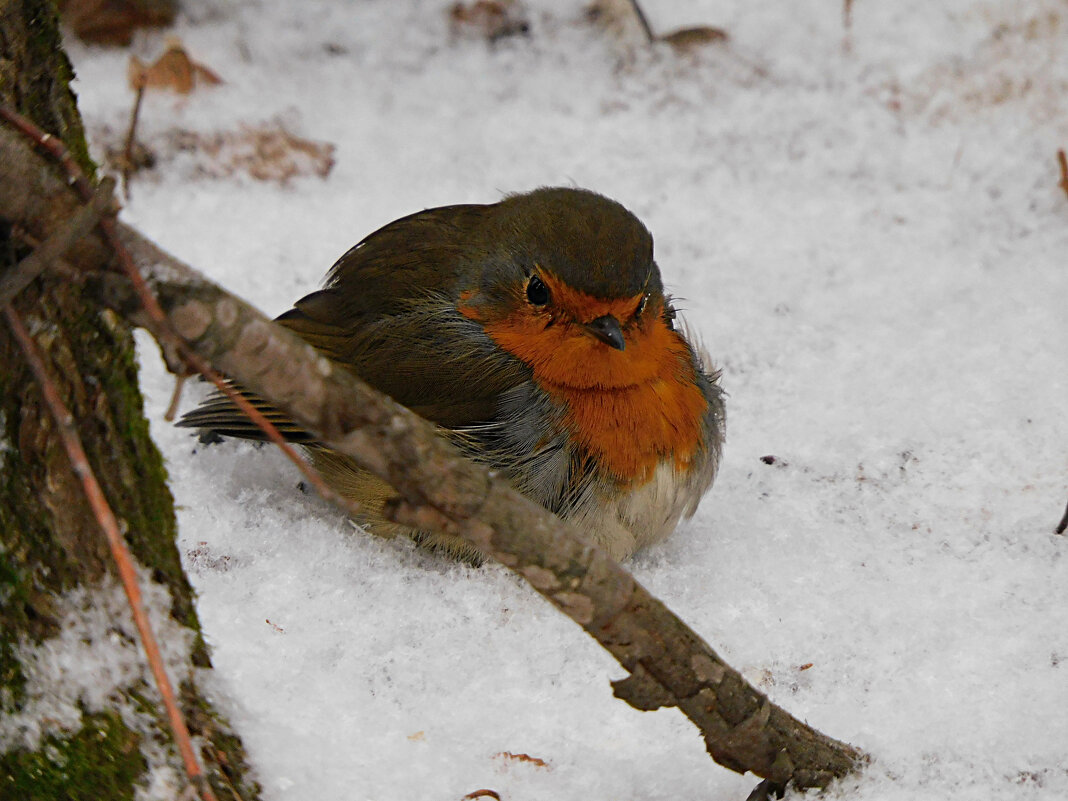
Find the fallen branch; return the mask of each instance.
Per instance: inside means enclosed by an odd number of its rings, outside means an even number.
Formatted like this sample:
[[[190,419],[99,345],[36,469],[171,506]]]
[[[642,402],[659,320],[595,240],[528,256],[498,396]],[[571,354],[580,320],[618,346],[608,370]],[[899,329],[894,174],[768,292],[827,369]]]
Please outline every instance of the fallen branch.
[[[390,483],[399,494],[384,512],[397,523],[459,535],[518,574],[610,651],[630,675],[612,684],[616,695],[641,711],[676,705],[702,732],[709,752],[718,763],[740,773],[751,771],[778,786],[822,787],[854,770],[866,759],[862,752],[811,729],[775,705],[749,684],[702,640],[605,553],[583,541],[570,527],[458,453],[427,421],[370,388],[340,366],[324,358],[308,344],[167,254],[129,227],[116,224],[117,239],[141,271],[167,324],[184,339],[183,347],[281,409],[317,439]],[[105,304],[155,332],[162,327],[146,310],[134,277],[98,271],[86,276],[86,286]],[[6,140],[0,136],[0,164],[19,154],[5,151]],[[50,180],[46,171],[36,170],[37,181]]]

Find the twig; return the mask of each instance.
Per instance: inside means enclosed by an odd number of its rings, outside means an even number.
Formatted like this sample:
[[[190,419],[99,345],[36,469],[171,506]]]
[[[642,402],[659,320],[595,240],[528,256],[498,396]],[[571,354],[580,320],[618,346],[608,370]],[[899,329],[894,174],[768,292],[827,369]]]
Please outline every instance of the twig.
[[[177,414],[181,398],[183,388],[187,379],[186,375],[177,375],[175,378],[175,383],[170,402],[164,414],[164,420],[167,422],[173,422]]]
[[[0,275],[0,307],[5,306],[43,271],[63,255],[79,240],[88,234],[98,223],[102,215],[108,212],[112,205],[115,183],[113,179],[104,178],[88,203],[78,209],[72,217],[16,265]]]
[[[1068,196],[1068,159],[1064,149],[1057,150],[1057,157],[1060,170],[1060,178],[1058,185]]]
[[[53,418],[74,472],[81,481],[87,499],[106,537],[124,589],[142,645],[165,707],[172,732],[191,784],[196,787],[204,801],[215,801],[215,797],[197,760],[185,722],[180,710],[144,605],[132,559],[116,519],[92,470],[73,422],[73,416],[63,403],[38,351],[16,311],[9,305],[4,305],[4,316],[37,382]]]
[[[131,282],[140,300],[147,318],[145,325],[164,348],[168,349],[190,368],[210,381],[264,431],[269,441],[275,444],[293,462],[322,497],[342,507],[351,514],[358,515],[360,510],[356,503],[335,493],[317,473],[282,436],[275,426],[244,397],[230,386],[223,377],[187,346],[163,313],[116,233],[115,218],[104,217],[99,220],[99,227],[118,260],[121,268]],[[83,172],[60,140],[44,131],[6,104],[0,102],[0,117],[46,152],[63,166],[69,183],[85,203],[93,197],[93,190]]]
[[[124,196],[129,202],[130,196],[129,178],[132,172],[134,159],[133,149],[135,140],[136,128],[145,91],[145,80],[143,74],[138,81],[135,99],[125,143],[122,170],[122,184]]]
[[[210,381],[265,433],[268,439],[275,445],[294,463],[309,482],[323,498],[345,509],[350,515],[359,516],[361,509],[357,503],[335,492],[282,435],[274,424],[243,395],[236,390],[205,360],[191,349],[161,309],[154,295],[145,283],[116,227],[112,226],[109,238],[148,318],[139,320],[164,347],[169,346],[185,364]]]
[[[338,494],[329,487],[322,478],[296,451],[283,437],[276,426],[226,381],[222,375],[188,347],[185,341],[175,330],[151,292],[118,235],[115,220],[111,218],[103,218],[100,223],[101,230],[112,247],[126,276],[131,282],[151,323],[149,330],[165,345],[169,345],[189,367],[209,380],[250,418],[267,436],[301,471],[322,497],[343,507],[351,514],[358,515],[361,509],[355,502]]]
[[[1064,534],[1067,529],[1068,531],[1068,506],[1066,506],[1065,512],[1061,520],[1055,529],[1055,534]]]
[[[631,6],[646,36],[648,43],[653,44],[657,39],[640,5],[638,0],[629,0]]]
[[[6,122],[48,153],[54,159],[62,165],[68,178],[68,182],[76,191],[83,203],[87,203],[93,194],[93,189],[88,180],[60,139],[41,129],[6,103],[0,103],[0,118]]]

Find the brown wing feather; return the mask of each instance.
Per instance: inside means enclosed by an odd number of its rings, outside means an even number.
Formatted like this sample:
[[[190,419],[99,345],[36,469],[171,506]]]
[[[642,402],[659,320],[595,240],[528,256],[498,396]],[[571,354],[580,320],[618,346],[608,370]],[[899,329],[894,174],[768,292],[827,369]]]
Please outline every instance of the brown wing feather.
[[[460,276],[475,268],[466,253],[480,251],[471,240],[477,237],[478,223],[487,206],[455,206],[425,211],[388,224],[347,252],[331,269],[326,288],[303,298],[276,320],[378,389],[438,425],[453,428],[493,421],[500,393],[530,378],[525,367],[495,347],[479,325],[456,312]],[[224,396],[217,393],[178,422],[179,426],[208,429],[227,436],[263,439],[262,433]],[[243,392],[291,441],[312,442],[312,438],[262,399]]]

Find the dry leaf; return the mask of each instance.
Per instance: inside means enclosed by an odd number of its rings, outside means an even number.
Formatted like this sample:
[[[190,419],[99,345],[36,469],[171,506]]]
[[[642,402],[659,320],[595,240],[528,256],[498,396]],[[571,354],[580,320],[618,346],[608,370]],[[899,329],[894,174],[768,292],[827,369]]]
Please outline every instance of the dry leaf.
[[[697,26],[699,27],[686,28],[678,30],[660,37],[660,40],[669,44],[678,52],[689,52],[709,44],[725,42],[729,39],[727,32],[722,29],[708,26]]]
[[[83,41],[99,44],[124,46],[129,44],[136,29],[142,27],[163,27],[172,24],[175,14],[175,0],[65,0],[58,5],[63,19]]]
[[[548,769],[551,770],[551,766],[545,761],[541,759],[525,753],[515,753],[504,751],[493,755],[496,758],[521,762],[534,765],[535,767]]]
[[[472,32],[494,42],[502,38],[529,34],[529,24],[521,7],[513,0],[477,0],[469,4],[461,2],[454,3],[450,11],[450,23],[454,33]]]
[[[200,85],[215,85],[222,83],[222,79],[213,71],[205,66],[192,60],[179,39],[169,36],[165,52],[152,65],[147,65],[135,56],[131,56],[128,69],[128,81],[132,89],[169,89],[182,94],[187,94]]]
[[[284,183],[291,178],[313,174],[325,179],[334,165],[334,144],[303,139],[291,133],[277,121],[253,128],[243,126],[238,132],[226,132],[207,135],[184,130],[176,132],[173,138],[173,145],[177,150],[195,151],[208,157],[207,161],[197,165],[201,172],[212,177],[226,177],[238,172],[244,172],[257,180]]]

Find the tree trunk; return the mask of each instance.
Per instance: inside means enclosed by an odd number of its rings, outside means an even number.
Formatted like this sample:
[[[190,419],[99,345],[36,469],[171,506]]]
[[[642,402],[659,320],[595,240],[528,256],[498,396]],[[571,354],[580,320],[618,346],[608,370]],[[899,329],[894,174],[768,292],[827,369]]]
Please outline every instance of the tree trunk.
[[[186,782],[102,535],[60,441],[54,423],[9,328],[0,319],[0,799],[128,799],[142,786],[154,797],[178,797]],[[142,407],[132,335],[125,321],[83,299],[79,287],[49,274],[35,280],[12,304],[30,331],[72,415],[91,465],[124,529],[125,539],[139,564],[143,592],[205,768],[218,798],[256,798],[259,789],[246,778],[242,745],[199,694],[193,673],[211,667],[175,542],[175,517],[161,456],[150,439]],[[0,0],[0,98],[64,142],[76,161],[92,176],[80,118],[68,84],[73,71],[61,47],[55,11],[50,0]],[[32,220],[0,220],[0,276],[27,254],[27,242],[44,240],[60,220],[46,214]],[[97,240],[78,245],[84,255],[102,247]]]

